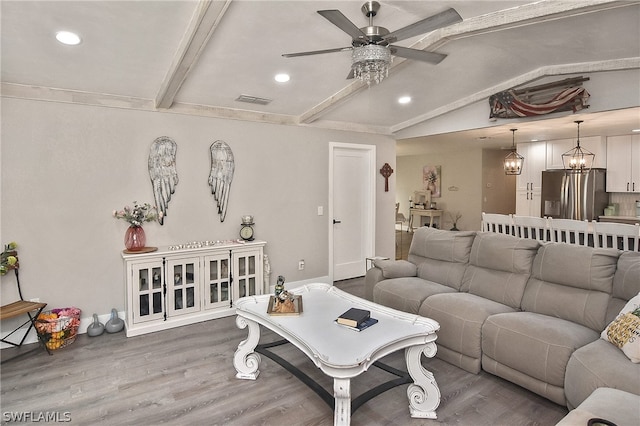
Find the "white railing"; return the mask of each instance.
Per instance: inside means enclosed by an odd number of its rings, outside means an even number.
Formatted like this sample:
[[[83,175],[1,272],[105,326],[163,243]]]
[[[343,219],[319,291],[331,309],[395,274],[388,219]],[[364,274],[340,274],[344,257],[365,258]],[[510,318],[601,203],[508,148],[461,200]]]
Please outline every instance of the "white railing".
[[[594,247],[615,248],[628,251],[640,251],[640,221],[634,225],[617,223],[546,218],[512,215],[486,213],[482,212],[482,231],[499,233],[517,236],[521,238],[529,238],[544,242],[560,242]]]

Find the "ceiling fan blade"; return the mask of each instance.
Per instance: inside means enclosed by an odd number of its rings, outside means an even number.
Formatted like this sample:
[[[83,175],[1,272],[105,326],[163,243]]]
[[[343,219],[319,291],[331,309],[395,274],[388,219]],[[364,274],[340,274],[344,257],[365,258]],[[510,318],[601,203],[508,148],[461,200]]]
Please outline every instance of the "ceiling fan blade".
[[[306,56],[320,54],[330,53],[344,51],[352,50],[354,48],[350,47],[343,47],[341,48],[337,48],[321,50],[293,53],[283,54],[282,56],[287,58],[292,57]]]
[[[355,40],[359,39],[365,41],[369,38],[353,23],[344,15],[338,10],[321,10],[316,12],[318,13],[342,30],[349,35]]]
[[[429,17],[400,29],[392,32],[384,37],[382,38],[387,42],[391,43],[403,40],[411,37],[429,32],[461,21],[462,19],[455,9],[451,8],[445,11]]]
[[[354,77],[354,71],[352,68],[351,70],[347,77],[346,78],[347,80],[355,78]]]
[[[437,64],[443,60],[447,55],[439,53],[426,51],[415,49],[407,48],[399,46],[392,45],[390,48],[391,54],[405,58],[415,60],[426,62],[433,64]]]

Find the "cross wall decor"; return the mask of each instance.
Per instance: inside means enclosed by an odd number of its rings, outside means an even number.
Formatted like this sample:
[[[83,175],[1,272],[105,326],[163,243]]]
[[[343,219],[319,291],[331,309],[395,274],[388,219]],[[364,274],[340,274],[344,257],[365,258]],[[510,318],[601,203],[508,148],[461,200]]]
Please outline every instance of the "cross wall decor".
[[[381,169],[380,170],[381,175],[385,178],[385,192],[389,192],[388,180],[391,175],[394,171],[388,163],[385,163]]]

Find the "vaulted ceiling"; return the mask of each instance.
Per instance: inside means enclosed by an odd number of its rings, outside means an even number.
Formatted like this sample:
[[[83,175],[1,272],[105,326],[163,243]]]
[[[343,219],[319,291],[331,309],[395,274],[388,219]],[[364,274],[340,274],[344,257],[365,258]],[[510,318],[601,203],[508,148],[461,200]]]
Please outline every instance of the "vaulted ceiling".
[[[388,79],[370,87],[347,77],[350,70],[350,51],[284,59],[281,54],[350,46],[350,37],[316,12],[336,8],[360,28],[369,24],[360,9],[364,1],[254,1],[242,0],[208,1],[1,1],[1,76],[3,96],[200,115],[225,118],[393,134],[486,99],[490,94],[551,76],[640,68],[640,1],[577,0],[527,1],[380,1],[381,8],[373,23],[393,31],[453,6],[464,20],[444,28],[396,43],[401,46],[442,53],[449,56],[438,65],[395,57]],[[78,46],[66,46],[55,41],[55,32],[62,30],[75,31],[83,40]],[[640,127],[640,114],[637,109],[626,112],[623,125]],[[272,100],[266,105],[238,102],[240,95]],[[276,73],[288,73],[292,79],[285,84],[274,81]],[[396,101],[405,94],[412,97],[410,104],[401,105]],[[509,142],[511,133],[499,130]]]

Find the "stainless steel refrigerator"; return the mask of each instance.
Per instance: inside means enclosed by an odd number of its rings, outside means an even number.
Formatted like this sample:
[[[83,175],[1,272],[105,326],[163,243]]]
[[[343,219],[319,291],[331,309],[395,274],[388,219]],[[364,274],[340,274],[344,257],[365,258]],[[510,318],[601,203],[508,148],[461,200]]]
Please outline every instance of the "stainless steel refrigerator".
[[[595,220],[604,213],[604,208],[609,204],[609,198],[605,187],[606,169],[591,169],[588,173],[580,174],[567,173],[563,170],[548,170],[542,172],[541,215],[547,217],[580,220]]]

